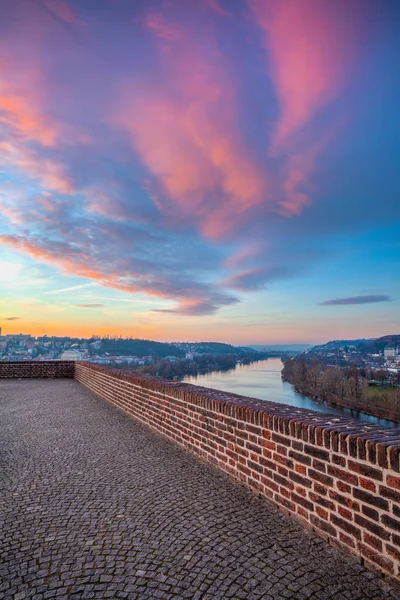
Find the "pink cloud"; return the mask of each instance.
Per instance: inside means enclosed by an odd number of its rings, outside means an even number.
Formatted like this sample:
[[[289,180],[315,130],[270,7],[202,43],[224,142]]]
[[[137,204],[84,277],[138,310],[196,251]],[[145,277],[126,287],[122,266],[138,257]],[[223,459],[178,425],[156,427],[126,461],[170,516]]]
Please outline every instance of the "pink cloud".
[[[128,92],[131,99],[117,118],[131,136],[132,142],[143,162],[160,183],[165,197],[181,212],[196,219],[202,232],[212,237],[217,237],[231,228],[244,211],[267,199],[268,182],[265,172],[253,157],[238,127],[236,100],[237,91],[235,83],[228,73],[227,65],[212,40],[196,40],[190,27],[183,28],[160,15],[152,13],[146,21],[147,27],[158,41],[164,85],[144,84],[140,90],[135,82],[134,91]]]
[[[349,75],[350,66],[354,58],[357,40],[353,34],[354,14],[350,3],[340,3],[340,9],[333,3],[316,0],[288,1],[272,0],[247,0],[253,15],[264,36],[264,46],[267,51],[266,69],[274,84],[278,101],[279,115],[276,123],[273,127],[268,153],[270,157],[281,156],[283,164],[278,186],[281,199],[277,211],[285,216],[298,216],[310,202],[311,177],[317,165],[320,153],[333,136],[331,121],[326,126],[321,120],[316,126],[315,119],[341,92]],[[312,136],[303,134],[312,124],[313,128]]]
[[[4,76],[4,67],[0,61],[0,123],[7,125],[10,129],[18,135],[29,140],[33,140],[45,146],[53,146],[57,135],[57,131],[53,124],[43,117],[37,107],[38,99],[35,92],[32,93],[24,91],[19,93],[14,91],[11,86],[6,83]]]
[[[40,182],[44,188],[64,194],[71,194],[74,190],[72,181],[66,173],[65,167],[55,159],[45,157],[30,149],[26,145],[7,142],[0,142],[0,152],[1,150],[0,164],[17,169],[32,178]]]
[[[347,21],[351,19],[350,10],[341,10],[346,8],[342,2],[340,11],[335,9],[333,4],[316,0],[288,1],[272,0],[266,2],[262,0],[248,0],[252,11],[259,26],[265,34],[264,43],[271,63],[272,75],[279,101],[280,115],[273,135],[271,149],[275,153],[297,132],[312,119],[321,108],[338,94],[345,80],[347,68],[354,54],[354,41]]]

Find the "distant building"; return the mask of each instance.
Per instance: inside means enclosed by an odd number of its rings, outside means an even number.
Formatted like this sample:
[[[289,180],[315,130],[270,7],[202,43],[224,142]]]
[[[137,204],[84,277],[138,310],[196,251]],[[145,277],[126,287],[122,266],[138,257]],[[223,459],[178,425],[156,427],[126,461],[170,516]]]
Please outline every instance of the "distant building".
[[[89,346],[91,349],[98,350],[101,348],[101,340],[97,340],[93,342],[91,342],[90,341]]]
[[[398,352],[398,349],[396,348],[385,348],[384,352],[384,356],[385,360],[388,360],[393,359],[397,356]]]
[[[73,361],[82,359],[81,358],[81,353],[77,350],[66,350],[61,354],[60,359],[63,360],[73,360]]]

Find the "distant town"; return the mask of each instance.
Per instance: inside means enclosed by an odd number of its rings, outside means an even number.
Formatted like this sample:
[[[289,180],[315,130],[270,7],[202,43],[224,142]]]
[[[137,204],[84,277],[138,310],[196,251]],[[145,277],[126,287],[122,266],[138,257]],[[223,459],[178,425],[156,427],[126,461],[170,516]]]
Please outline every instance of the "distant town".
[[[314,357],[327,366],[336,367],[345,367],[351,365],[355,365],[360,369],[367,371],[383,370],[397,374],[400,370],[400,335],[392,335],[374,339],[346,340],[338,340],[329,342],[323,345],[315,346],[305,351],[304,355],[308,360]]]
[[[16,361],[79,360],[126,369],[168,378],[180,377],[186,374],[193,374],[217,370],[233,369],[238,363],[245,364],[272,356],[289,356],[288,352],[276,350],[262,351],[253,348],[214,342],[186,342],[166,343],[140,339],[108,336],[104,337],[80,338],[46,336],[34,337],[28,334],[15,334],[1,335],[0,329],[0,361]]]
[[[400,370],[400,336],[387,336],[377,339],[347,340],[336,340],[318,346],[294,345],[271,346],[267,345],[239,346],[215,342],[180,342],[168,343],[132,338],[125,338],[114,336],[83,338],[62,337],[45,335],[37,337],[27,334],[9,334],[3,335],[0,327],[0,360],[80,360],[115,366],[143,366],[161,358],[171,363],[183,359],[192,361],[205,355],[235,355],[240,363],[243,356],[250,356],[261,358],[272,356],[286,358],[290,356],[305,357],[307,361],[317,358],[320,363],[326,366],[343,368],[355,364],[359,369],[382,370],[397,374]]]

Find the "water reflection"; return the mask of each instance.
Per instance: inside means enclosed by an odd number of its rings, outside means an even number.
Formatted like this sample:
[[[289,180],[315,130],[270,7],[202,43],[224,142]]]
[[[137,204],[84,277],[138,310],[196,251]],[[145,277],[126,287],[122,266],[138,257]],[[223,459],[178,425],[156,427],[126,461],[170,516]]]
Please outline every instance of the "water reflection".
[[[400,424],[368,415],[357,411],[329,405],[325,402],[306,397],[295,391],[292,385],[281,380],[282,363],[280,359],[272,358],[248,365],[237,365],[235,369],[227,372],[213,372],[205,374],[183,377],[184,382],[195,384],[220,390],[272,401],[303,408],[347,417],[359,421],[371,423],[390,428],[400,428]]]

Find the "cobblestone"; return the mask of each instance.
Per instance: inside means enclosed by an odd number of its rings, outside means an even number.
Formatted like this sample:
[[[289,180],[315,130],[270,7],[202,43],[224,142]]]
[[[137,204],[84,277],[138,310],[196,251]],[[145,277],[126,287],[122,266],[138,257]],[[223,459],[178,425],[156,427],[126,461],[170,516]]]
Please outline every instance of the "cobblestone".
[[[123,414],[72,380],[0,380],[0,408],[2,467],[0,474],[0,527],[0,600],[91,599],[118,598],[132,600],[145,598],[212,600],[227,598],[253,600],[281,599],[313,600],[350,598],[354,600],[400,599],[400,593],[366,570],[354,559],[327,545],[274,508],[215,469],[203,463]]]

